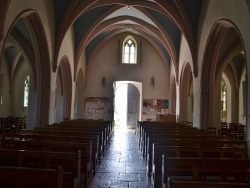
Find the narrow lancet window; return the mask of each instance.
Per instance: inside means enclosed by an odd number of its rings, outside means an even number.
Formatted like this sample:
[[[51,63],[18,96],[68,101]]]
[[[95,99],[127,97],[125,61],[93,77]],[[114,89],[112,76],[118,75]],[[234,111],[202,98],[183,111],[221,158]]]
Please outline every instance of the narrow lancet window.
[[[24,82],[24,107],[27,107],[28,106],[28,102],[29,88],[29,77],[28,75]]]
[[[133,39],[129,38],[125,39],[123,47],[123,63],[126,64],[135,64],[137,63],[136,58],[136,53],[137,49],[136,47],[136,43]]]

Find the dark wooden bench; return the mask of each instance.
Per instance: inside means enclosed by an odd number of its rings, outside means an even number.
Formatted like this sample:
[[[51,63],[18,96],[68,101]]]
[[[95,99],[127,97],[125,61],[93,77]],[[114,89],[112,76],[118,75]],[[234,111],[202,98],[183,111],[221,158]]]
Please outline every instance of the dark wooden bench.
[[[213,181],[220,181],[224,182],[226,181],[231,182],[235,182],[250,183],[250,158],[189,158],[167,157],[164,155],[162,155],[162,174],[161,185],[155,183],[155,187],[159,187],[163,185],[167,186],[167,181],[171,181],[173,179],[178,179],[178,180],[182,179],[196,181],[209,181],[210,179]]]
[[[143,129],[143,128],[148,127],[157,126],[168,127],[166,126],[171,127],[169,126],[174,127],[178,127],[176,126],[185,127],[190,127],[192,126],[188,126],[182,123],[172,122],[154,122],[142,121],[138,121],[137,126],[137,134],[141,134],[141,133]]]
[[[44,169],[32,168],[20,167],[4,166],[0,166],[0,187],[3,188],[17,187],[20,188],[34,187],[43,188],[63,188],[63,168],[64,167],[60,166],[55,169]]]
[[[150,132],[151,133],[164,133],[177,132],[175,133],[182,132],[188,134],[189,134],[195,131],[199,131],[201,135],[202,133],[207,135],[212,133],[207,133],[207,131],[203,130],[198,130],[197,128],[191,127],[184,125],[180,125],[176,124],[178,125],[152,125],[142,126],[141,129],[139,136],[139,147],[144,147],[145,139],[146,134]]]
[[[62,136],[66,137],[69,136],[78,137],[82,137],[95,136],[99,138],[99,145],[98,152],[99,150],[98,157],[99,165],[104,155],[104,143],[103,132],[98,131],[94,132],[95,131],[77,132],[64,130],[52,129],[47,130],[43,129],[40,130],[23,130],[22,129],[21,134],[27,134],[44,135],[51,135]]]
[[[67,121],[59,123],[55,123],[52,125],[47,125],[44,127],[59,126],[65,127],[80,128],[103,128],[105,129],[105,133],[107,138],[107,144],[109,143],[111,138],[112,138],[114,132],[113,123],[114,122],[108,121],[88,121],[74,120],[70,120],[72,121]]]
[[[83,137],[77,136],[79,137],[73,136],[69,136],[51,135],[47,135],[29,134],[14,134],[8,133],[10,134],[3,134],[2,137],[3,140],[7,139],[24,140],[33,140],[52,141],[65,142],[70,141],[68,142],[86,143],[92,142],[92,163],[91,165],[93,174],[95,174],[99,165],[98,155],[99,151],[99,136],[95,136],[89,137],[91,136],[85,137],[81,136]]]
[[[141,149],[145,148],[145,145],[147,140],[148,134],[174,134],[191,135],[211,135],[211,132],[208,132],[204,130],[198,130],[192,127],[188,127],[186,126],[181,128],[180,126],[163,126],[165,127],[159,126],[151,126],[153,127],[148,127],[142,130],[142,135],[140,140],[141,144],[140,142]]]
[[[42,169],[55,169],[59,166],[63,166],[63,181],[64,187],[70,188],[73,187],[79,187],[84,184],[80,181],[84,179],[83,174],[80,174],[81,166],[81,151],[71,152],[52,152],[38,151],[16,150],[4,149],[0,149],[0,165],[3,166],[24,167]]]
[[[10,140],[6,139],[8,140],[2,140],[1,143],[1,149],[8,149],[23,150],[44,151],[65,152],[75,152],[79,150],[81,151],[81,172],[85,178],[84,177],[85,183],[85,185],[89,185],[92,180],[93,176],[91,172],[91,164],[92,144],[91,142],[87,143],[82,143],[66,142],[62,142],[42,141],[36,141],[14,140]]]
[[[148,161],[147,161],[149,165],[149,174],[152,173],[152,158],[153,146],[154,144],[166,146],[194,146],[213,147],[234,147],[238,148],[238,147],[246,149],[247,147],[247,143],[246,141],[242,141],[224,140],[214,140],[196,139],[167,139],[149,138],[148,149],[148,153],[147,151],[148,157]]]
[[[74,131],[74,130],[78,131],[78,130],[83,132],[84,131],[103,131],[104,138],[106,145],[108,145],[110,137],[108,130],[108,127],[101,125],[82,125],[74,124],[76,125],[62,124],[56,124],[51,125],[45,125],[47,126],[40,128],[42,127],[36,127],[33,129],[39,129],[37,130],[46,129],[59,129],[63,130],[65,129],[69,129]]]
[[[103,153],[103,155],[106,149],[108,144],[106,130],[105,128],[92,127],[80,128],[71,128],[67,126],[68,127],[63,126],[61,127],[55,126],[57,127],[50,126],[52,127],[46,127],[42,128],[40,127],[35,127],[34,130],[37,131],[45,131],[62,132],[76,132],[84,134],[90,133],[88,132],[95,133],[100,137],[98,138],[103,138],[102,143],[103,149],[102,147]],[[20,132],[23,133],[23,132],[24,131]]]
[[[214,147],[192,146],[167,146],[154,144],[153,148],[152,159],[152,163],[147,165],[153,165],[151,166],[152,172],[152,176],[153,180],[157,179],[158,183],[161,179],[162,168],[162,163],[161,159],[163,154],[167,157],[179,157],[198,158],[247,158],[248,156],[248,152],[247,148],[224,147]]]
[[[168,188],[248,188],[250,187],[250,183],[231,182],[220,182],[202,181],[197,181],[179,180],[170,180],[168,183]]]
[[[141,134],[141,132],[143,128],[143,127],[148,126],[157,126],[155,125],[162,126],[186,126],[185,124],[177,122],[163,122],[147,121],[139,121],[137,122],[136,131],[135,130],[136,134]]]
[[[184,131],[185,132],[174,133],[176,132],[170,132],[166,133],[164,132],[158,133],[152,132],[154,133],[148,132],[145,136],[145,140],[144,149],[143,147],[144,152],[143,153],[146,160],[148,160],[148,152],[151,151],[151,147],[149,150],[149,140],[154,139],[164,140],[165,139],[181,139],[185,140],[189,139],[200,140],[198,139],[209,140],[230,140],[230,137],[228,136],[223,136],[209,135],[199,134],[199,132],[195,133],[196,134],[191,134]]]
[[[107,128],[107,132],[109,139],[113,136],[114,130],[114,122],[112,121],[94,121],[78,120],[72,120],[70,121],[65,121],[60,123],[60,125],[78,126],[86,126],[84,127],[89,126],[94,127],[101,126]],[[53,125],[59,125],[54,123]]]

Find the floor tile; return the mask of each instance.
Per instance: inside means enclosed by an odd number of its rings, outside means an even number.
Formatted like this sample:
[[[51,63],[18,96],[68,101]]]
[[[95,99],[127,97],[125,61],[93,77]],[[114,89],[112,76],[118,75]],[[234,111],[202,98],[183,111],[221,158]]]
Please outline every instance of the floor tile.
[[[145,160],[142,156],[139,147],[139,141],[137,135],[135,135],[135,131],[130,129],[125,130],[123,129],[115,129],[115,132],[110,144],[106,151],[104,156],[95,176],[90,185],[89,188],[148,188],[152,188],[153,186],[151,181],[147,174],[147,166]]]

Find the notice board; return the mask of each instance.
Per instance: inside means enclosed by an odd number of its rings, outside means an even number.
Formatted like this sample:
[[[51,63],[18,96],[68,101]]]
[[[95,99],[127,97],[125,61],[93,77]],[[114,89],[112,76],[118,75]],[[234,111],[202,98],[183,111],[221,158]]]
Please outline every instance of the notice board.
[[[143,99],[143,113],[144,115],[161,114],[168,114],[168,109],[169,103],[167,99]]]
[[[90,97],[86,97],[85,100],[85,114],[100,114],[98,115],[110,114],[111,112],[111,99],[109,98],[98,98]]]

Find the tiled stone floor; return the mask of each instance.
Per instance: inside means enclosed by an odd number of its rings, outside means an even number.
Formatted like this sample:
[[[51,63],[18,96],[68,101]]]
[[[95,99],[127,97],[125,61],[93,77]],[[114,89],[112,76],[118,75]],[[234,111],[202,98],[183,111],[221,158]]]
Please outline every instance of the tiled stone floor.
[[[137,135],[135,135],[135,130],[127,129],[128,130],[120,129],[115,129],[114,136],[108,149],[106,152],[101,164],[94,178],[89,187],[90,188],[148,188],[152,188],[153,186],[147,174],[147,167],[145,161],[142,157],[141,153],[139,149]]]

